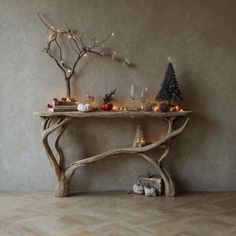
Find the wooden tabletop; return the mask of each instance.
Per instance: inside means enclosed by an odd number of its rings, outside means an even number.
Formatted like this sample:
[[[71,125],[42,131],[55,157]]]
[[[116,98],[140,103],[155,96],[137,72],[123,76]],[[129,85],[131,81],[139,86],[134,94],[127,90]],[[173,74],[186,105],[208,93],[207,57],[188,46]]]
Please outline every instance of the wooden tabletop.
[[[82,112],[77,111],[71,112],[59,112],[41,111],[37,111],[33,113],[35,116],[46,117],[57,117],[61,116],[70,117],[80,118],[87,117],[91,117],[112,118],[120,118],[124,117],[135,118],[156,117],[159,118],[172,117],[187,116],[192,112],[190,111],[167,112],[160,112],[150,111],[152,112],[146,111],[102,111]]]

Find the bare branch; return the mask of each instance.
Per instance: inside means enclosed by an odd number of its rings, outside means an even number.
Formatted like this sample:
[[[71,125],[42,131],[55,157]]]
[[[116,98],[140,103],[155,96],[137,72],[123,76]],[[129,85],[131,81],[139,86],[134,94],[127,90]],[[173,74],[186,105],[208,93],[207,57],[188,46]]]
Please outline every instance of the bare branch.
[[[103,54],[100,53],[96,51],[90,50],[88,50],[87,53],[90,53],[100,55],[98,56],[103,57]]]
[[[83,32],[80,37],[80,41],[81,43],[82,49],[84,49],[84,45],[83,38],[84,32]]]
[[[70,40],[69,40],[71,47],[77,54],[78,56],[80,53],[73,45],[72,41]]]
[[[73,50],[75,50],[77,54],[80,54],[78,53],[82,51],[81,50],[77,41],[74,34],[73,34],[71,29],[67,23],[64,24],[67,26],[68,30],[67,34],[70,36],[69,40],[70,38],[70,43]],[[78,49],[74,48],[74,47],[71,41],[72,40],[73,41],[77,48]],[[79,52],[78,51],[79,49]]]
[[[59,56],[61,61],[63,61],[62,54],[62,50],[57,40],[57,38],[55,38],[55,42],[59,50]]]
[[[113,36],[113,33],[109,35],[104,39],[96,44],[96,46],[98,46],[102,44],[108,40]]]
[[[86,46],[83,39],[84,33],[82,33],[77,39],[76,37],[77,31],[72,31],[69,25],[65,23],[68,30],[61,30],[49,25],[38,12],[37,14],[40,20],[47,29],[47,33],[49,39],[46,46],[43,51],[45,52],[55,61],[57,65],[63,73],[66,81],[67,87],[67,94],[69,99],[71,99],[70,88],[70,80],[75,73],[75,69],[80,59],[88,53],[95,54],[101,57],[105,57],[114,59],[116,55],[112,54],[108,56],[103,53],[99,52],[99,50],[103,45],[103,43],[110,39],[114,33],[110,34],[102,40],[98,42],[96,39],[96,37],[90,40],[93,42],[91,46]],[[68,38],[71,49],[76,53],[76,59],[72,65],[68,66],[64,63],[63,56],[63,48],[58,37],[63,34]],[[129,63],[127,59],[125,61],[117,58],[115,59],[125,65],[126,64],[128,65]],[[58,56],[56,53],[58,49]],[[53,52],[55,48],[56,52]]]
[[[75,71],[76,66],[79,61],[84,54],[81,55],[79,55],[76,60],[72,68],[72,72],[71,72],[70,76],[68,76],[69,81],[73,75]]]
[[[49,29],[51,29],[51,28],[42,18],[39,12],[37,12],[37,14],[42,23]]]

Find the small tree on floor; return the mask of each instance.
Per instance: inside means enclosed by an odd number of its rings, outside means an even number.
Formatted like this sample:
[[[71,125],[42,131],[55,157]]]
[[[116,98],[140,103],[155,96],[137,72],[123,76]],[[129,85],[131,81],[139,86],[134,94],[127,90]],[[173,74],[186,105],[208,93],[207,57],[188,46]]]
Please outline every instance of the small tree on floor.
[[[162,83],[161,88],[159,92],[156,97],[157,102],[158,101],[161,101],[168,100],[168,106],[170,106],[171,100],[183,100],[183,98],[179,89],[178,84],[173,66],[172,62],[170,61],[169,60],[168,66],[166,70],[165,76]]]

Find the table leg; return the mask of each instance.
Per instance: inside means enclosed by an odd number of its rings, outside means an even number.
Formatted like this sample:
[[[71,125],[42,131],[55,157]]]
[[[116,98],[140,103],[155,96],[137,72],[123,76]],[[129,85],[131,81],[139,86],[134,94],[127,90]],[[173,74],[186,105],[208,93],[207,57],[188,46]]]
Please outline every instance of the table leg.
[[[57,183],[55,194],[56,197],[65,197],[69,195],[70,189],[70,183],[71,175],[70,177],[65,175],[64,158],[62,150],[59,144],[59,141],[66,128],[67,125],[72,118],[57,117],[57,121],[55,123],[51,122],[53,121],[52,117],[47,117],[43,119],[42,130],[42,141],[46,151],[47,155],[56,175]],[[55,130],[59,129],[60,130],[58,135],[55,141],[55,148],[58,155],[58,159],[56,156],[53,152],[52,149],[49,144],[48,139],[49,135],[55,131]]]

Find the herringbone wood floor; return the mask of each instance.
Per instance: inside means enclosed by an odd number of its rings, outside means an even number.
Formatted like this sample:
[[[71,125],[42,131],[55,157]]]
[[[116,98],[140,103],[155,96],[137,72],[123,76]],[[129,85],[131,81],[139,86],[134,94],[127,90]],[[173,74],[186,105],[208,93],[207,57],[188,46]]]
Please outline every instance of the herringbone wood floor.
[[[148,198],[122,192],[94,193],[85,193],[66,198],[57,199],[53,197],[53,193],[0,193],[0,236],[7,236],[13,235],[26,236],[45,236],[49,235],[56,236],[128,236],[136,235],[147,236],[155,235],[162,236],[176,235],[174,236],[208,236],[215,235],[224,236],[229,235],[231,236],[236,235],[236,193],[191,193],[175,198],[158,197],[152,198]]]

